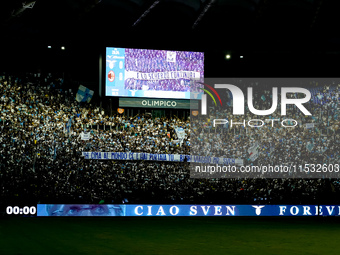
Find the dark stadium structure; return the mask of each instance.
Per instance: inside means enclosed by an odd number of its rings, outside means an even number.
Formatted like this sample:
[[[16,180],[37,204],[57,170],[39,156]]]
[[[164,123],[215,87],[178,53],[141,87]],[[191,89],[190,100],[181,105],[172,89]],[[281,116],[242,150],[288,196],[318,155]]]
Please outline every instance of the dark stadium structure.
[[[127,254],[205,254],[212,251],[218,254],[234,253],[273,254],[332,254],[338,250],[339,222],[335,216],[330,220],[322,218],[321,207],[327,205],[335,207],[323,207],[325,213],[340,212],[340,182],[338,178],[200,178],[190,178],[190,154],[194,152],[209,157],[224,157],[241,159],[248,164],[323,163],[339,167],[340,160],[339,97],[340,91],[339,76],[340,46],[338,2],[329,0],[73,0],[26,1],[12,0],[0,3],[0,236],[4,243],[0,248],[0,254],[45,254],[47,248],[59,253],[70,253]],[[224,126],[212,128],[211,119],[231,119],[232,113],[219,107],[213,109],[215,99],[208,100],[208,115],[196,117],[191,109],[158,107],[121,107],[118,96],[105,96],[105,61],[106,47],[126,48],[204,53],[204,78],[222,77],[229,78],[231,83],[254,88],[254,98],[258,110],[270,109],[272,88],[262,77],[274,79],[312,77],[304,86],[312,95],[306,106],[313,116],[293,115],[301,126],[291,133],[268,128],[264,134],[255,130],[238,128],[230,131]],[[253,207],[253,215],[260,215],[262,206],[294,205],[308,216],[313,209],[317,217],[285,220],[270,217],[226,219],[214,217],[206,218],[150,218],[143,220],[127,217],[62,219],[35,217],[18,218],[23,211],[46,203],[47,216],[125,216],[124,205],[137,205],[134,214],[156,215],[140,205],[207,205],[245,205]],[[174,155],[182,161],[143,160],[144,153]],[[102,160],[97,152],[128,153],[129,159]],[[80,102],[76,97],[82,84],[85,88],[90,102]],[[254,146],[258,155],[255,160],[250,159]],[[126,89],[136,89],[134,79]],[[301,95],[290,93],[289,98],[299,99]],[[225,96],[231,105],[231,96],[225,92]],[[242,78],[252,78],[255,82],[247,82]],[[215,215],[219,215],[219,207],[214,207]],[[64,231],[70,232],[70,237],[63,237]],[[281,216],[287,208],[279,208]],[[256,119],[252,113],[245,117]],[[22,208],[12,214],[14,207]],[[207,215],[210,207],[202,210]],[[119,78],[110,74],[109,79]],[[290,215],[296,215],[293,207]],[[32,237],[31,229],[37,229]],[[276,113],[269,117],[279,118]],[[297,110],[289,107],[290,113]],[[214,144],[223,144],[218,149]],[[307,210],[303,205],[312,205]],[[61,244],[55,245],[55,238]]]
[[[96,82],[96,67],[99,48],[109,46],[133,48],[205,51],[206,77],[276,77],[296,76],[300,77],[317,76],[337,76],[337,69],[333,62],[338,60],[340,40],[337,32],[339,24],[337,17],[337,2],[329,0],[196,0],[189,1],[173,0],[101,0],[80,0],[22,1],[15,0],[0,3],[0,13],[2,36],[2,69],[20,70],[25,71],[48,68],[63,72],[71,72],[78,80],[89,79]],[[231,59],[227,62],[224,56],[231,52]],[[60,52],[60,46],[66,46],[66,51]],[[88,63],[80,68],[79,63]],[[49,50],[46,46],[53,46]],[[319,68],[321,62],[323,67]]]

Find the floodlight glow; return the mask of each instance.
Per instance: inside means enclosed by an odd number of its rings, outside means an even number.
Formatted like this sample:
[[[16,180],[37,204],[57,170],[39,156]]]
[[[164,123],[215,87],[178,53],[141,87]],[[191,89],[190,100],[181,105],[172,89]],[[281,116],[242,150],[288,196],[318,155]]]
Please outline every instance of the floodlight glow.
[[[63,46],[60,48],[63,50],[65,50],[65,47]]]
[[[230,59],[231,57],[230,53],[229,55],[228,53],[225,57],[226,59]]]
[[[53,47],[51,46],[47,46],[49,49]]]

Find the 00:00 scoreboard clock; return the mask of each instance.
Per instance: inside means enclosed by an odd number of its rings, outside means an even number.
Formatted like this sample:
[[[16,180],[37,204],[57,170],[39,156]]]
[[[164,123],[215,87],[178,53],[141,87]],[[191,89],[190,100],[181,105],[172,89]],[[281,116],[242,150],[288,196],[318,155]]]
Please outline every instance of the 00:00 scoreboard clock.
[[[22,207],[16,206],[8,206],[6,209],[7,216],[12,214],[16,215],[20,214],[29,215],[35,215],[36,213],[36,207],[34,206],[26,206]]]

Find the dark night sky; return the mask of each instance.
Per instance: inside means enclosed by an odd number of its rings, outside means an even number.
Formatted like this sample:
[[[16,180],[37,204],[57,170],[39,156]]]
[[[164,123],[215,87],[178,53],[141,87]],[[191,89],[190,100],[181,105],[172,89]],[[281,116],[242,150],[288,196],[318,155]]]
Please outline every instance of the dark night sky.
[[[340,47],[339,22],[337,18],[335,2],[327,0],[301,0],[289,1],[257,0],[221,0],[217,1],[199,0],[188,1],[172,0],[155,1],[147,0],[104,0],[100,1],[90,0],[61,0],[37,1],[32,9],[27,9],[17,17],[11,16],[19,11],[23,2],[15,0],[0,9],[2,37],[1,42],[1,69],[9,72],[42,70],[47,72],[52,71],[64,72],[80,80],[96,81],[98,77],[98,55],[108,46],[179,50],[205,51],[205,76],[210,77],[227,77],[244,76],[248,77],[289,76],[339,76],[338,65],[340,58]],[[227,53],[231,54],[231,60],[224,59]],[[60,46],[66,46],[65,52],[60,50]],[[137,23],[143,13],[147,14]],[[53,49],[46,49],[49,44]],[[206,14],[200,19],[202,13]],[[154,7],[147,11],[153,4]],[[241,54],[244,58],[240,59]]]

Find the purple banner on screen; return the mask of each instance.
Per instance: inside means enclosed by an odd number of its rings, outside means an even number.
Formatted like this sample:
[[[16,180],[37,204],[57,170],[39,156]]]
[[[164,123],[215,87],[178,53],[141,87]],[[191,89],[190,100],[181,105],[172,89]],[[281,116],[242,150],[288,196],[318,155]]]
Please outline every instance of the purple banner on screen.
[[[204,53],[200,52],[173,51],[141,49],[115,48],[106,48],[106,96],[142,97],[153,98],[165,98],[190,99],[190,92],[195,92],[195,99],[200,99],[203,93],[199,87],[204,87],[199,82],[204,82]]]

